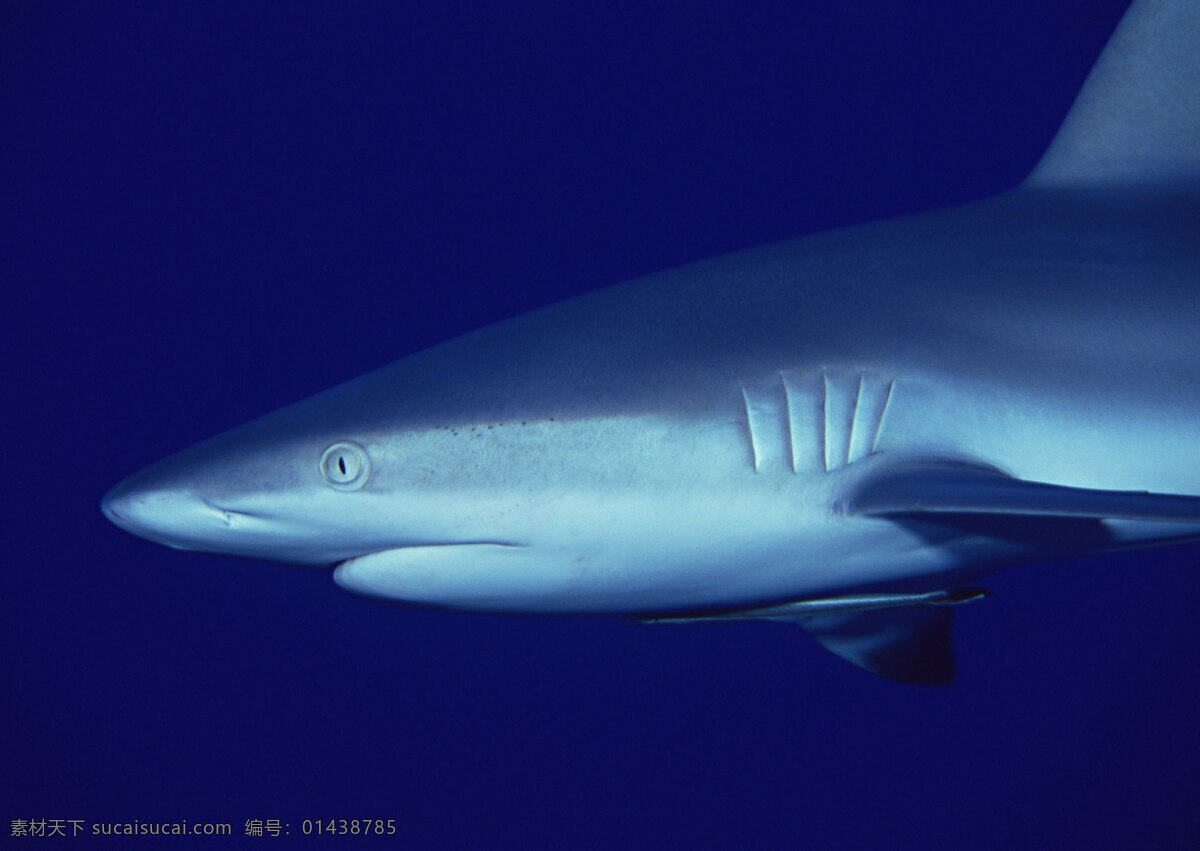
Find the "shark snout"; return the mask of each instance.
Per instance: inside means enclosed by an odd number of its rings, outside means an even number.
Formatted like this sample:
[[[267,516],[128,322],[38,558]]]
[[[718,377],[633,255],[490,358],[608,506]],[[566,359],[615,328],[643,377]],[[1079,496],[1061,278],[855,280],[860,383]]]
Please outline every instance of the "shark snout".
[[[137,536],[180,549],[199,549],[216,534],[232,526],[232,514],[195,493],[186,490],[139,487],[136,482],[126,480],[113,488],[102,498],[101,509],[106,518],[120,528]]]

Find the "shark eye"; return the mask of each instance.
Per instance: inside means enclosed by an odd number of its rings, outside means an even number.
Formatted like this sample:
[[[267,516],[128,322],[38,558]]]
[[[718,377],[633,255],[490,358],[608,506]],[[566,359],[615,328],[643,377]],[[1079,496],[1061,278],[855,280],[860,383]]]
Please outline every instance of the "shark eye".
[[[324,451],[319,462],[319,470],[322,476],[331,487],[340,490],[357,490],[365,484],[370,472],[370,462],[366,450],[354,443],[342,441],[333,444]]]

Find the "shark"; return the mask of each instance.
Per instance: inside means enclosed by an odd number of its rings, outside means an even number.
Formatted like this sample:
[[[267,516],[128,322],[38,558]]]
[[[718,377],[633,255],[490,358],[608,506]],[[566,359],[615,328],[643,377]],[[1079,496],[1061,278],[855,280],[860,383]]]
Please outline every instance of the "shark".
[[[955,679],[951,621],[958,607],[987,598],[983,578],[1004,567],[1200,541],[1200,5],[1188,0],[1135,0],[1106,45],[1051,145],[1026,180],[1008,192],[964,205],[811,235],[686,265],[553,304],[449,340],[183,450],[126,478],[102,498],[102,514],[127,532],[174,548],[333,568],[335,583],[353,593],[409,604],[476,611],[610,615],[654,624],[757,619],[798,625],[840,657],[892,681],[933,686]]]

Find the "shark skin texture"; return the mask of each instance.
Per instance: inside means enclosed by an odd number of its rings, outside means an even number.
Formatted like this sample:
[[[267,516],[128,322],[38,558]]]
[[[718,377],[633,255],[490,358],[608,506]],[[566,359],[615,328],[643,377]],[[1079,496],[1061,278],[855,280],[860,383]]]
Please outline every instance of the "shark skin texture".
[[[781,621],[800,625],[830,650],[861,667],[902,683],[939,684],[953,681],[952,608],[987,597],[977,582],[998,568],[1134,547],[1164,546],[1200,539],[1200,465],[1195,448],[1200,409],[1200,8],[1177,0],[1139,0],[1126,13],[1042,161],[1022,185],[1004,194],[962,206],[802,237],[661,272],[530,312],[438,345],[196,445],[132,475],[103,497],[103,514],[129,532],[170,547],[335,568],[335,582],[355,593],[408,603],[468,610],[615,615],[659,624],[719,619]]]

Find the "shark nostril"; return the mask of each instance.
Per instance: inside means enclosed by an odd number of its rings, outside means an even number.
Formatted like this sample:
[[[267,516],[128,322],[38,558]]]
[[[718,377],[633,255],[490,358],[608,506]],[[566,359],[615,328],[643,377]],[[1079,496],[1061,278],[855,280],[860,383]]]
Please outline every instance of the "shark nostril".
[[[206,506],[217,514],[219,519],[228,527],[232,526],[232,518],[229,512],[207,499],[201,499]]]

